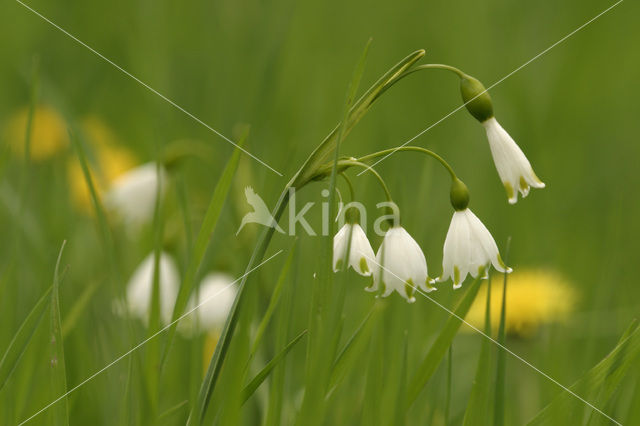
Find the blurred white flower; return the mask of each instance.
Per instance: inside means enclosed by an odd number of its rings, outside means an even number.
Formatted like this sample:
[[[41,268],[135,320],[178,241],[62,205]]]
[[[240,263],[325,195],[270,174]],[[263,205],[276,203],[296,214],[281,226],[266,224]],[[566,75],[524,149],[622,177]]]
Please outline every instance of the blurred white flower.
[[[373,285],[365,290],[370,291],[378,291],[381,284],[384,291],[381,297],[387,297],[395,290],[410,303],[416,302],[413,296],[416,286],[426,292],[430,292],[437,289],[430,285],[433,281],[428,276],[426,259],[419,245],[402,226],[393,226],[386,233],[376,256],[376,266],[373,270]]]
[[[118,177],[112,184],[105,196],[105,206],[110,210],[114,211],[124,222],[128,226],[134,228],[150,221],[153,216],[158,190],[160,184],[161,196],[164,189],[164,183],[166,180],[166,172],[161,166],[159,174],[155,163],[146,163],[127,172]]]
[[[458,289],[469,273],[476,278],[482,268],[486,267],[491,263],[499,272],[511,272],[512,270],[505,265],[501,258],[495,241],[486,227],[470,209],[466,208],[454,212],[444,245],[443,262],[443,271],[442,276],[438,278],[439,283],[453,278],[453,288]],[[484,270],[485,277],[488,272]]]
[[[148,320],[153,282],[154,268],[154,255],[152,253],[143,260],[133,273],[128,283],[126,293],[127,302],[130,312],[141,319],[146,323]],[[159,293],[161,318],[164,323],[170,322],[179,286],[179,274],[174,261],[167,253],[162,252],[159,261]]]
[[[192,315],[196,317],[200,328],[206,330],[216,331],[222,328],[236,297],[237,291],[234,278],[224,273],[214,272],[208,274],[202,279],[199,289],[192,296],[189,303],[189,310],[199,306]]]
[[[517,191],[525,198],[528,194],[531,186],[535,188],[544,188],[545,184],[539,179],[533,170],[528,160],[520,148],[506,131],[502,127],[493,116],[482,123],[485,128],[489,142],[490,147],[496,168],[505,188],[510,204],[516,204],[518,196]]]
[[[335,272],[341,269],[348,247],[350,249],[349,256],[347,260],[348,266],[351,266],[359,274],[365,276],[370,276],[374,266],[372,261],[375,255],[363,229],[358,223],[351,224],[347,222],[338,232],[334,237],[333,242],[333,267]],[[351,233],[351,243],[349,247],[349,236]]]

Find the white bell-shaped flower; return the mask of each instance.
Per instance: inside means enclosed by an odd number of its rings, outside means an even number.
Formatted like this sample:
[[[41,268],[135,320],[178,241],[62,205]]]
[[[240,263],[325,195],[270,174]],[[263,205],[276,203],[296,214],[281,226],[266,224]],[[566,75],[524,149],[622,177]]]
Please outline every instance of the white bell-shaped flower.
[[[106,194],[104,199],[106,207],[118,215],[128,227],[137,227],[150,221],[153,216],[159,184],[163,192],[166,173],[161,166],[159,174],[156,163],[146,163],[127,172],[116,179]]]
[[[419,288],[427,293],[437,289],[430,285],[433,281],[428,276],[426,259],[419,245],[402,226],[393,226],[386,233],[376,256],[376,262],[373,271],[373,285],[365,290],[377,292],[381,287],[383,290],[382,297],[387,297],[395,290],[410,303],[415,302],[414,291]]]
[[[475,279],[484,268],[491,264],[499,271],[508,273],[513,271],[505,265],[500,256],[497,245],[489,231],[471,210],[466,208],[454,212],[444,245],[443,262],[443,271],[442,276],[438,278],[439,282],[453,279],[453,289],[458,289],[469,273]],[[487,273],[485,268],[484,272],[485,278]]]
[[[373,262],[375,255],[368,239],[362,227],[357,223],[346,223],[337,233],[334,237],[333,242],[333,267],[335,272],[341,269],[348,247],[349,249],[349,255],[347,261],[347,266],[351,266],[358,274],[365,276],[370,276],[375,265]],[[350,248],[349,246],[349,237],[351,236]]]
[[[194,294],[189,302],[190,310],[198,306],[194,314],[197,318],[198,322],[200,328],[207,330],[217,331],[221,330],[225,322],[236,297],[237,291],[234,278],[227,274],[218,272],[211,272],[202,279],[199,289]]]
[[[154,271],[154,254],[152,253],[143,260],[133,273],[127,285],[126,296],[128,307],[131,314],[139,318],[146,323],[149,317],[150,303],[152,294]],[[167,253],[162,252],[159,261],[159,289],[160,311],[162,320],[166,323],[170,321],[172,314],[180,283],[178,270],[174,261]]]
[[[520,148],[506,131],[502,127],[493,116],[482,123],[485,128],[489,142],[490,148],[496,168],[507,193],[509,204],[516,204],[518,196],[517,193],[519,191],[523,198],[529,194],[530,187],[539,188],[544,188],[545,184],[539,179],[533,170],[530,163]]]

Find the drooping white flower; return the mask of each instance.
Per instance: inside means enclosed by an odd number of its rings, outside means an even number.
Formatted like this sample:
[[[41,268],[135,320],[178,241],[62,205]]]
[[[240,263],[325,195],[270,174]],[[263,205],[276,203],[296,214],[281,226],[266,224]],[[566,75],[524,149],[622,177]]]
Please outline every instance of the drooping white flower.
[[[234,278],[227,274],[218,272],[213,272],[205,276],[202,280],[199,289],[192,296],[189,303],[189,310],[199,306],[195,311],[193,315],[197,316],[199,326],[203,329],[208,330],[220,330],[223,326],[236,297],[237,291]]]
[[[395,290],[410,303],[416,302],[413,296],[416,287],[428,293],[437,289],[430,285],[433,281],[428,276],[426,259],[419,245],[402,226],[393,226],[386,233],[376,256],[376,263],[373,269],[373,284],[365,290],[377,292],[382,284],[383,290],[382,297],[387,297]]]
[[[149,222],[153,216],[158,190],[158,184],[163,192],[166,173],[161,166],[159,175],[156,163],[146,163],[127,172],[122,175],[115,180],[105,196],[105,206],[110,210],[116,213],[124,222],[128,227],[136,227]]]
[[[128,283],[126,291],[126,297],[129,310],[133,315],[140,318],[146,323],[149,317],[150,302],[152,294],[154,270],[154,254],[152,253],[143,260],[133,273]],[[171,319],[172,314],[179,287],[179,276],[177,268],[173,259],[166,253],[162,252],[159,261],[159,291],[160,309],[161,317],[164,323],[168,323]]]
[[[523,198],[529,194],[530,187],[539,188],[544,188],[545,184],[539,179],[533,170],[528,160],[520,148],[506,131],[502,127],[495,118],[492,116],[482,123],[485,128],[489,142],[490,148],[496,168],[507,193],[509,204],[516,204],[518,196],[517,193],[519,191]]]
[[[452,278],[454,289],[460,288],[461,284],[469,273],[473,278],[477,278],[481,270],[491,264],[500,272],[511,272],[512,270],[505,265],[501,258],[496,244],[490,232],[471,210],[467,208],[454,212],[444,245],[443,262],[443,271],[442,276],[438,278],[439,283]],[[488,271],[484,270],[485,277]]]
[[[352,224],[346,223],[333,238],[333,267],[335,272],[341,269],[349,244],[349,237],[351,234],[351,241],[349,255],[347,262],[358,274],[365,276],[370,276],[374,266],[373,260],[375,256],[371,246],[362,227],[357,223]]]

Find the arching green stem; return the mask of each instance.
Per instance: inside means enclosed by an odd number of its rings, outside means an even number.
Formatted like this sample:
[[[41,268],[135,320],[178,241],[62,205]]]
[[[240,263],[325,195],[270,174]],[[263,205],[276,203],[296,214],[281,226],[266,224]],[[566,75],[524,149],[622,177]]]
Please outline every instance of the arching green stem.
[[[452,179],[458,179],[452,167],[440,156],[434,152],[424,148],[415,146],[399,146],[401,147],[392,148],[381,151],[364,156],[357,159],[357,162],[365,162],[376,158],[385,156],[393,153],[399,151],[414,151],[422,153],[431,157],[437,160],[450,174]],[[370,166],[365,166],[369,169],[370,169]]]
[[[455,67],[449,65],[443,64],[424,64],[415,67],[407,71],[400,76],[401,79],[417,71],[428,69],[437,69],[444,70],[452,72],[456,74],[461,78],[467,77],[467,75],[459,69]]]
[[[388,202],[392,202],[392,198],[389,190],[386,184],[382,178],[377,171],[366,164],[356,160],[348,159],[350,160],[340,160],[339,165],[347,167],[353,166],[360,167],[373,174],[376,178],[385,193]]]
[[[347,175],[343,172],[341,172],[340,175],[345,181],[347,184],[349,189],[350,195],[350,201],[354,201],[355,199],[355,193],[353,185],[351,181]]]

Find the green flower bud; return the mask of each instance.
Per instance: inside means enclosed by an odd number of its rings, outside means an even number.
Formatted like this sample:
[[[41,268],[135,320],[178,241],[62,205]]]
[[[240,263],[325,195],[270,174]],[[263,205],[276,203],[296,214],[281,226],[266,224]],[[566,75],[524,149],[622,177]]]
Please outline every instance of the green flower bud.
[[[345,212],[345,218],[347,223],[352,224],[360,223],[360,212],[358,208],[354,207],[349,207]]]
[[[456,211],[462,211],[466,209],[469,203],[470,196],[466,185],[460,180],[456,178],[453,180],[450,192],[450,200],[452,205]]]
[[[491,98],[489,94],[481,82],[470,76],[466,75],[461,77],[460,88],[463,101],[469,113],[481,123],[486,121],[494,116]]]

